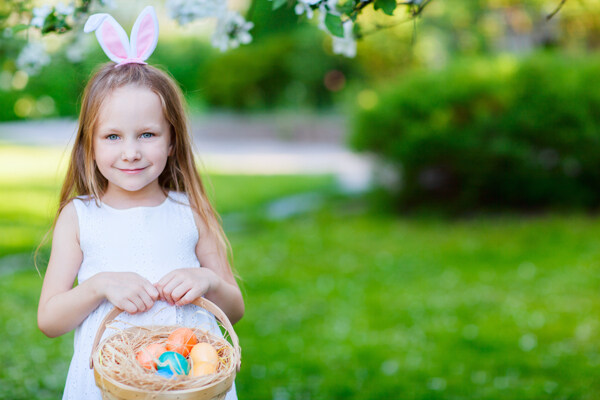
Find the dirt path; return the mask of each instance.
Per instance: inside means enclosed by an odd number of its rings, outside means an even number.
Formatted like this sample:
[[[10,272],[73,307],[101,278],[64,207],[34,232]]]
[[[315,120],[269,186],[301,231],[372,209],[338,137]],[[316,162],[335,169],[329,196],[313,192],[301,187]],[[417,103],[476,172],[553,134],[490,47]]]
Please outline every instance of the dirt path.
[[[199,158],[209,170],[222,173],[241,174],[336,174],[342,188],[348,190],[361,190],[368,186],[372,171],[372,162],[368,157],[354,153],[347,148],[346,141],[347,124],[344,118],[338,115],[320,116],[310,116],[294,114],[257,115],[244,116],[229,114],[217,114],[192,117],[191,128]],[[71,145],[77,128],[76,121],[67,119],[53,119],[49,120],[25,121],[0,123],[0,143],[10,143],[24,145],[65,147]]]

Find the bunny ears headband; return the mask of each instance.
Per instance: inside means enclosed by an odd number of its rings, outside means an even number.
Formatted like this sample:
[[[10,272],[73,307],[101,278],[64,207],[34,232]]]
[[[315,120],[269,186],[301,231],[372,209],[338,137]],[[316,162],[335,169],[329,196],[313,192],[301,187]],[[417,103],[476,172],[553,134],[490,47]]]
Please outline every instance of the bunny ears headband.
[[[145,60],[148,59],[155,49],[158,38],[158,22],[156,14],[152,6],[146,6],[136,20],[131,32],[131,38],[129,39],[125,31],[121,26],[111,15],[104,13],[94,14],[89,17],[84,27],[84,32],[88,33],[95,31],[96,36],[99,43],[103,50],[110,59],[117,63],[116,67],[121,65],[133,63],[146,64]]]

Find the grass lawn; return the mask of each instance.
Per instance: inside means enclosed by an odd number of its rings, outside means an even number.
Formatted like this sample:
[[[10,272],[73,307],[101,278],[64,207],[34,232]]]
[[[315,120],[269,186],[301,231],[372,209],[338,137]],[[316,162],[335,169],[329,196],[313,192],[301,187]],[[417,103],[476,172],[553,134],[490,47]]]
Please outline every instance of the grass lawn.
[[[305,191],[329,192],[330,177],[213,177],[217,209],[226,216],[236,214],[239,222],[229,232],[246,302],[246,316],[236,325],[243,351],[242,369],[236,381],[239,399],[594,399],[600,397],[600,324],[597,317],[600,311],[600,217],[582,215],[551,215],[542,217],[492,216],[461,220],[393,216],[370,211],[361,199],[329,197],[319,210],[280,220],[266,219],[263,205],[275,198]],[[0,147],[0,256],[0,326],[4,336],[0,344],[0,354],[4,354],[0,376],[0,399],[59,399],[71,354],[72,335],[50,340],[37,331],[35,316],[41,281],[32,265],[30,253],[49,225],[52,202],[58,189],[55,171],[56,150],[6,147]]]

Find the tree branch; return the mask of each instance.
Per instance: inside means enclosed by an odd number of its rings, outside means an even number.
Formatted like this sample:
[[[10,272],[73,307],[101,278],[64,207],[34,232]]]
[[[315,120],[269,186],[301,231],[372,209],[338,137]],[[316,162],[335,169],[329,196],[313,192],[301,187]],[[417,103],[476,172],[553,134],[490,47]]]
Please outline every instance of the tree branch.
[[[408,22],[414,21],[414,18],[411,17],[400,21],[393,24],[389,24],[385,25],[381,24],[375,24],[375,28],[372,29],[364,32],[363,34],[362,32],[362,36],[370,35],[371,34],[376,33],[382,30],[392,28]]]
[[[568,0],[561,0],[560,4],[556,7],[556,9],[549,14],[546,18],[547,21],[554,17],[562,8],[566,2]]]

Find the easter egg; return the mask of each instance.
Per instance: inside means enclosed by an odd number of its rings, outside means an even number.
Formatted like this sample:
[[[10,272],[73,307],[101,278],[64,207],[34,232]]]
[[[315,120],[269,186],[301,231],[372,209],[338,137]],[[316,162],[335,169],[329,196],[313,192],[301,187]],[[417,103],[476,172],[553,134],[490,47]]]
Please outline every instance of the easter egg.
[[[155,373],[158,375],[165,378],[170,379],[174,377],[174,375],[170,369],[160,369]]]
[[[188,356],[193,346],[199,342],[192,330],[188,328],[178,328],[170,334],[167,340],[166,347],[167,351],[173,351],[179,353],[185,357]]]
[[[186,375],[189,371],[189,364],[185,357],[184,357],[179,353],[171,351],[167,351],[161,355],[158,360],[157,365],[159,371],[166,369],[170,371],[174,374],[182,375]]]
[[[192,349],[190,353],[190,357],[195,365],[197,363],[204,362],[212,364],[216,367],[218,366],[219,358],[217,352],[211,344],[203,342],[195,345]]]
[[[153,343],[144,347],[141,351],[136,354],[136,359],[140,365],[144,368],[151,370],[156,370],[156,362],[162,353],[166,351],[164,344]]]
[[[194,362],[193,365],[191,373],[192,376],[196,377],[205,375],[212,374],[216,372],[216,367],[214,364],[206,362]]]

